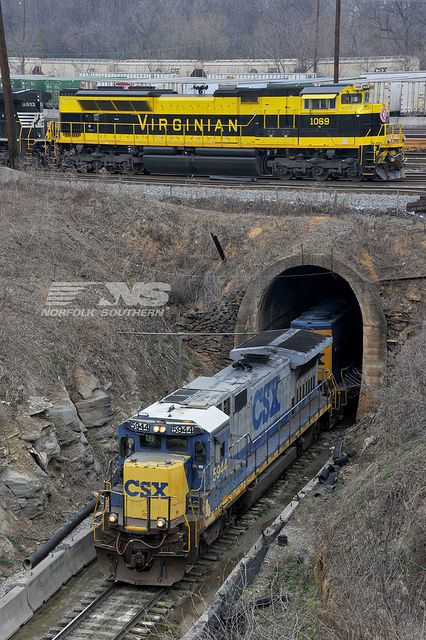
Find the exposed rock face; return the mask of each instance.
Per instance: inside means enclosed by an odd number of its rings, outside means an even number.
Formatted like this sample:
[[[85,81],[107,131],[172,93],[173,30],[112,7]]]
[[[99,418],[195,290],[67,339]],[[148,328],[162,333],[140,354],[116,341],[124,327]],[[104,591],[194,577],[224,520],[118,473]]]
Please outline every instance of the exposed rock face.
[[[102,389],[96,389],[90,399],[85,399],[75,403],[79,415],[85,426],[88,428],[101,426],[109,422],[113,419],[113,415],[110,395]]]
[[[4,501],[0,497],[0,504],[3,506],[0,506],[0,534],[5,535],[10,534],[17,525],[17,519],[12,512],[5,507],[6,505]]]
[[[90,478],[96,478],[96,473],[94,455],[85,435],[86,429],[79,417],[76,408],[72,402],[64,386],[52,396],[52,406],[48,410],[47,416],[54,425],[63,460],[72,465],[73,469],[77,472],[83,471],[86,476]]]
[[[3,496],[8,507],[14,512],[19,512],[24,516],[32,519],[42,514],[48,498],[49,490],[49,479],[46,473],[36,466],[35,468],[24,472],[13,468],[7,468],[3,470],[0,476],[0,495]]]
[[[114,415],[111,403],[111,397],[107,390],[93,374],[78,366],[75,372],[74,377],[76,389],[78,396],[75,401],[75,405],[79,417],[86,428],[90,430],[91,435],[102,445],[103,450],[109,453],[113,452],[115,448],[115,443],[113,438],[114,430],[112,422]]]
[[[0,554],[9,555],[14,553],[14,547],[6,537],[13,534],[17,518],[32,520],[42,515],[52,493],[62,486],[64,477],[73,478],[81,482],[82,478],[96,480],[101,470],[101,466],[86,435],[90,431],[91,441],[100,454],[105,451],[109,454],[115,450],[112,421],[113,415],[110,395],[95,376],[80,368],[76,372],[77,401],[74,405],[63,383],[49,391],[49,398],[38,396],[30,396],[26,404],[15,409],[1,405],[1,424],[8,425],[8,438],[0,444]],[[68,483],[65,492],[72,491],[72,484]]]
[[[59,459],[61,452],[54,425],[50,422],[41,418],[31,417],[28,421],[27,426],[21,433],[21,439],[31,444],[28,449],[35,457],[40,466],[46,471],[49,463],[53,459]]]

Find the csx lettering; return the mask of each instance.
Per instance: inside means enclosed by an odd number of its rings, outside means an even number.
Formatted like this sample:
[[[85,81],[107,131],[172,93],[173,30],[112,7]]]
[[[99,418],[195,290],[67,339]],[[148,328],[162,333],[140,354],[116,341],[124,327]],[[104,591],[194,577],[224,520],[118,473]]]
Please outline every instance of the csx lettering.
[[[266,423],[270,418],[277,414],[281,407],[278,397],[278,389],[279,377],[276,377],[268,383],[261,389],[257,390],[254,396],[252,408],[252,417],[253,425],[255,430],[259,429],[261,425]]]
[[[141,481],[129,479],[125,484],[125,493],[131,497],[166,497],[164,490],[168,487],[168,483],[164,482],[153,482]]]

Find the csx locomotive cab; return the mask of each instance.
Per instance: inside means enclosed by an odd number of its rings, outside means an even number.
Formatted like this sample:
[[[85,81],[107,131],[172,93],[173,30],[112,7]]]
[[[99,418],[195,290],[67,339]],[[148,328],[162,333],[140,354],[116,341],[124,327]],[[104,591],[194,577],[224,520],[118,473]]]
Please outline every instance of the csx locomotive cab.
[[[178,404],[190,390],[183,389],[150,407],[150,414],[142,412],[119,426],[118,432],[120,451],[118,467],[107,490],[108,498],[104,505],[107,510],[97,516],[103,519],[103,540],[108,529],[113,538],[119,561],[113,560],[98,547],[98,556],[106,574],[116,579],[141,584],[140,571],[145,574],[147,582],[157,581],[163,584],[172,584],[183,576],[187,564],[196,559],[198,552],[194,521],[198,512],[200,490],[205,482],[205,473],[210,455],[210,444],[208,435],[195,421],[188,419],[187,411],[180,417],[181,410]],[[215,407],[208,407],[202,414],[214,428],[222,428],[230,419]],[[168,556],[173,556],[173,562],[164,562]],[[158,555],[153,555],[153,550],[157,550]]]
[[[280,329],[259,334],[231,352],[232,363],[212,377],[200,377],[125,421],[118,428],[120,451],[118,466],[101,491],[94,518],[95,546],[101,569],[109,578],[137,584],[170,585],[182,578],[186,569],[194,563],[202,546],[210,544],[237,512],[255,500],[295,458],[299,446],[306,447],[308,432],[313,433],[323,420],[328,421],[335,404],[335,384],[332,374],[319,366],[319,356],[332,343],[332,338],[315,332],[296,329]]]

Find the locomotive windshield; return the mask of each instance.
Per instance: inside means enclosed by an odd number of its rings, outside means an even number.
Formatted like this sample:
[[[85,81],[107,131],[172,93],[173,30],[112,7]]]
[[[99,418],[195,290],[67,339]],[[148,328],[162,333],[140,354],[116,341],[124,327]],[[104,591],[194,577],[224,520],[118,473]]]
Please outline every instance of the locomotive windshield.
[[[188,448],[188,438],[186,437],[170,436],[166,436],[166,445],[168,451],[179,452],[187,452]]]
[[[344,104],[358,104],[362,103],[362,95],[361,93],[357,93],[355,94],[343,94],[341,97],[341,103]]]
[[[154,434],[141,434],[140,437],[140,448],[161,449],[161,436]]]

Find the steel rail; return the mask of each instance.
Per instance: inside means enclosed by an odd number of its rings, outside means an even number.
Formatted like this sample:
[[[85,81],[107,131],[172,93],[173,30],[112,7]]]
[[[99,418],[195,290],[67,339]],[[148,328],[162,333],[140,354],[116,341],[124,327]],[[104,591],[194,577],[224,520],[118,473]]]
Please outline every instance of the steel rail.
[[[50,640],[57,640],[65,637],[70,632],[86,617],[89,612],[93,609],[109,595],[113,591],[117,588],[117,583],[115,582],[110,585],[100,594],[91,602],[74,618],[62,629]]]
[[[168,178],[164,179],[158,178],[154,179],[136,176],[132,178],[128,177],[107,177],[85,174],[72,176],[68,175],[37,174],[40,176],[63,182],[79,182],[83,183],[97,182],[98,185],[117,184],[127,185],[174,187],[206,187],[216,189],[241,189],[248,190],[281,191],[302,190],[315,192],[317,191],[344,192],[385,193],[390,194],[398,190],[400,194],[407,193],[424,192],[424,187],[420,186],[424,183],[426,188],[426,173],[413,173],[408,181],[395,183],[353,183],[345,181],[329,183],[316,183],[312,181],[288,182],[283,183],[263,181],[246,183],[233,181],[214,182],[206,180],[175,180]]]
[[[150,600],[141,607],[140,611],[137,612],[111,640],[123,640],[130,630],[150,611],[158,601],[168,590],[168,588],[163,588],[155,594],[154,594]]]

